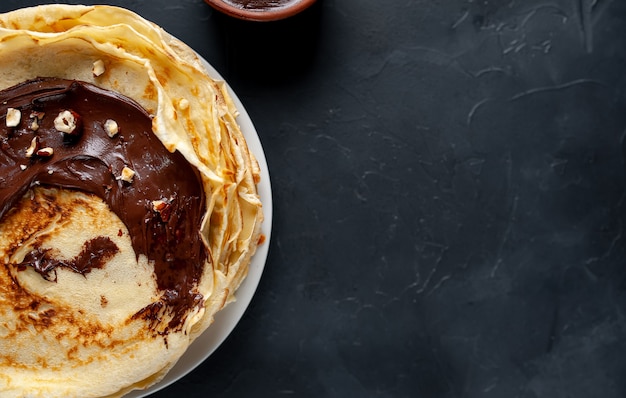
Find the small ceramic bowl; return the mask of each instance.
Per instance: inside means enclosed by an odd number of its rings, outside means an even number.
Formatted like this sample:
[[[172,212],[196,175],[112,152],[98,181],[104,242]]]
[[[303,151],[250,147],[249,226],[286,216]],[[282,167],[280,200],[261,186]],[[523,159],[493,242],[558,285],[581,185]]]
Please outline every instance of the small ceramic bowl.
[[[217,10],[231,16],[239,19],[255,21],[273,21],[287,18],[301,12],[313,4],[317,0],[204,0],[210,5]]]

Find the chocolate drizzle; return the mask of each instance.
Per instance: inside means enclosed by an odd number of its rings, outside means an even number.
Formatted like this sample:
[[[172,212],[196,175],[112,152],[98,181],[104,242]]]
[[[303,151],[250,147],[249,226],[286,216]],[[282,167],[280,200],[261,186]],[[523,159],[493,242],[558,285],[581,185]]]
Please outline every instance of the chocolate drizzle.
[[[78,274],[85,275],[95,268],[98,269],[103,267],[109,259],[119,252],[119,248],[109,237],[99,236],[84,243],[82,250],[75,258],[68,260],[60,260],[55,258],[49,254],[51,250],[38,247],[27,254],[22,262],[18,265],[18,269],[25,269],[30,266],[46,280],[51,281],[56,281],[56,269],[61,267],[69,269]]]
[[[187,309],[199,304],[202,298],[194,289],[202,273],[207,254],[199,232],[203,214],[205,199],[199,174],[179,152],[169,153],[152,131],[152,120],[144,109],[132,100],[114,92],[105,90],[84,82],[52,78],[38,78],[20,84],[0,92],[0,219],[4,216],[29,189],[37,185],[77,190],[96,195],[104,200],[128,228],[136,255],[144,254],[154,265],[158,288],[163,292],[163,301],[174,318],[169,324],[170,329],[180,325]],[[80,134],[67,135],[54,128],[54,119],[63,110],[70,110],[79,116],[82,127]],[[53,156],[25,156],[26,151],[35,136],[40,147],[53,148]],[[4,118],[9,108],[20,109],[22,121],[15,127],[7,127]],[[119,127],[119,133],[111,138],[107,133],[104,122],[113,119]],[[156,211],[153,203],[167,203],[167,218]],[[135,172],[131,182],[120,178],[125,167]],[[33,118],[44,113],[43,118],[37,120],[37,129],[32,126]]]

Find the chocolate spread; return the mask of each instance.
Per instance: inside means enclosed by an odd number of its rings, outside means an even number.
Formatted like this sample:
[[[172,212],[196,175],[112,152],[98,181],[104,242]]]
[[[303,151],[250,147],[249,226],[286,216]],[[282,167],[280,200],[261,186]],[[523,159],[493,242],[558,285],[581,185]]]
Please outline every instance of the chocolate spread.
[[[227,0],[227,2],[236,7],[244,9],[261,10],[265,10],[282,7],[294,2],[294,0]]]
[[[0,220],[29,189],[37,185],[77,190],[96,195],[105,201],[127,227],[136,256],[143,254],[153,263],[158,287],[163,293],[163,302],[174,316],[169,327],[179,326],[187,309],[199,304],[202,298],[194,289],[207,258],[206,248],[200,236],[200,226],[205,208],[205,199],[199,174],[178,151],[170,153],[153,133],[151,118],[143,108],[132,100],[112,91],[105,90],[84,82],[52,78],[36,78],[0,92]],[[70,134],[54,124],[54,119],[64,111],[70,111],[76,118],[77,129]],[[9,108],[20,110],[21,119],[16,126],[5,122]],[[108,119],[115,121],[119,131],[111,137],[105,125]],[[96,260],[92,265],[82,262],[79,272],[84,274],[99,264]],[[130,178],[124,178],[123,170],[135,172]],[[32,253],[30,260],[40,257],[44,252]],[[33,140],[36,136],[36,150],[32,152]],[[45,268],[37,270],[45,278]],[[48,267],[55,265],[48,259]]]
[[[31,267],[45,279],[51,281],[56,281],[56,268],[63,267],[71,270],[82,275],[89,273],[93,268],[102,268],[110,258],[119,252],[119,248],[109,237],[99,236],[84,243],[82,250],[75,258],[68,260],[59,260],[49,255],[50,249],[36,248],[26,255],[23,261],[18,265],[18,269],[26,269],[26,267]]]

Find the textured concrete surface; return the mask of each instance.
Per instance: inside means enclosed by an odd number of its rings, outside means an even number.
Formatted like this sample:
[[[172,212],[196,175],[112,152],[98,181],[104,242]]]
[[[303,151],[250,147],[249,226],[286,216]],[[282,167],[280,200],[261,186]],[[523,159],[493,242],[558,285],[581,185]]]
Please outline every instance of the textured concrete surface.
[[[261,24],[234,20],[219,14],[199,0],[172,1],[115,1],[153,20],[197,50],[225,77],[249,111],[265,150],[273,185],[274,221],[269,257],[255,298],[234,332],[210,358],[179,382],[153,395],[157,397],[387,397],[464,398],[485,397],[616,398],[626,396],[626,275],[624,138],[626,130],[626,2],[615,0],[456,0],[434,1],[322,0],[295,19]],[[37,2],[4,0],[0,7],[3,11]]]

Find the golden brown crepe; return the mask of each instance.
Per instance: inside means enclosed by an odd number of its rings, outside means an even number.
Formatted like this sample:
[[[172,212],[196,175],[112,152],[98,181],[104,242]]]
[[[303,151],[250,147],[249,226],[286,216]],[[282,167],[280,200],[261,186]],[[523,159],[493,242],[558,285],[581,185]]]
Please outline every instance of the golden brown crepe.
[[[248,149],[236,120],[237,112],[223,82],[212,80],[193,51],[158,27],[128,10],[107,6],[75,6],[55,4],[17,10],[0,16],[0,90],[40,76],[78,80],[120,93],[136,101],[152,116],[152,131],[170,152],[179,151],[200,174],[206,199],[201,233],[209,254],[196,287],[202,298],[201,304],[188,308],[176,330],[167,327],[172,315],[162,311],[156,319],[136,315],[163,295],[155,281],[153,265],[145,256],[134,253],[127,227],[102,199],[89,193],[51,187],[33,187],[0,221],[0,397],[119,397],[134,389],[143,389],[159,381],[183,354],[191,342],[212,323],[214,314],[234,298],[235,291],[246,275],[261,235],[262,207],[256,187],[260,177],[259,165]],[[44,246],[59,259],[72,259],[83,250],[87,241],[105,236],[120,249],[103,266],[84,275],[58,268],[53,281],[30,269],[15,269],[34,248]]]

